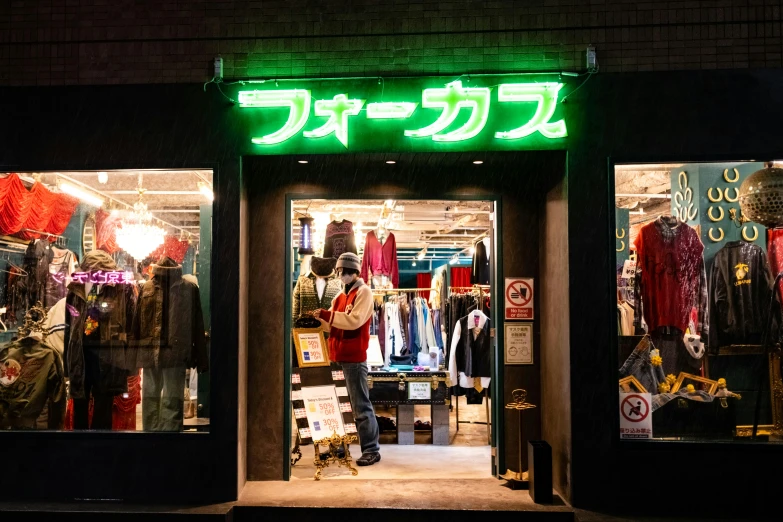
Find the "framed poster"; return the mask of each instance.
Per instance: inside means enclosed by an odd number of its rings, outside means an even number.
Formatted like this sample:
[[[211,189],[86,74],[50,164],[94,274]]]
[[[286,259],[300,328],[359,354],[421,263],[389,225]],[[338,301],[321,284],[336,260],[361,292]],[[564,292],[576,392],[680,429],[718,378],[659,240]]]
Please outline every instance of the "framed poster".
[[[512,324],[506,323],[505,328],[504,347],[505,345],[505,365],[530,365],[534,364],[533,349],[533,325],[530,323],[516,323]]]
[[[293,328],[293,334],[299,367],[317,367],[330,365],[327,343],[323,331],[319,328],[313,328],[301,329]]]
[[[339,435],[346,435],[343,420],[343,413],[337,396],[336,385],[323,386],[303,387],[301,389],[304,405],[304,410],[310,432],[313,440],[319,440],[332,436],[335,432]]]

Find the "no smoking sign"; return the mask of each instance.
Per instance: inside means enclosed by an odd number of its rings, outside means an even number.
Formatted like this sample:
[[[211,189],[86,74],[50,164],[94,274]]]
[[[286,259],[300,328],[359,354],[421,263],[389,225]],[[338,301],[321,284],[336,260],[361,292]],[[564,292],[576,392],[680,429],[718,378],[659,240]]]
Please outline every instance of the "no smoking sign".
[[[505,278],[505,290],[504,294],[505,306],[505,320],[530,320],[534,319],[534,282],[533,278],[527,278],[515,277],[515,278]]]

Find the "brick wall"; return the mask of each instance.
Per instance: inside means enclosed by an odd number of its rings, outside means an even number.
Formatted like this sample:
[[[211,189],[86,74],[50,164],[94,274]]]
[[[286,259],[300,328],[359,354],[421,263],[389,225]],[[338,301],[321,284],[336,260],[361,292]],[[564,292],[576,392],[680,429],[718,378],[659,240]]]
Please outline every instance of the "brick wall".
[[[521,0],[515,1],[351,0],[220,1],[216,0],[0,0],[0,85],[38,85],[201,82],[210,79],[213,56],[224,57],[226,78],[311,76],[437,74],[545,70],[582,70],[585,46],[595,44],[601,72],[695,69],[781,67],[781,0],[733,0],[650,2],[627,0]]]

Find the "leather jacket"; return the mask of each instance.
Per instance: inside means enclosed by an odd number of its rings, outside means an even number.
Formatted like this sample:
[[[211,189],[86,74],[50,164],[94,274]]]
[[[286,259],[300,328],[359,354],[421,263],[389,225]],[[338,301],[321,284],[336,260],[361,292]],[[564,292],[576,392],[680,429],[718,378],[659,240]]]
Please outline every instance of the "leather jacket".
[[[208,357],[204,323],[198,286],[194,283],[182,277],[182,267],[169,258],[165,258],[153,267],[153,276],[142,288],[133,327],[133,345],[135,349],[135,367],[146,368],[196,367],[201,372],[208,370]]]
[[[100,336],[97,352],[100,376],[94,387],[95,391],[103,394],[116,395],[127,392],[127,379],[130,367],[129,358],[128,333],[132,324],[135,306],[135,293],[133,285],[121,284],[103,284],[97,294],[96,306]],[[87,293],[84,283],[73,282],[69,285],[66,299],[65,320],[66,327],[64,341],[65,375],[70,378],[70,393],[73,398],[85,398],[85,377],[86,371],[84,349],[84,337],[85,325],[88,315]]]

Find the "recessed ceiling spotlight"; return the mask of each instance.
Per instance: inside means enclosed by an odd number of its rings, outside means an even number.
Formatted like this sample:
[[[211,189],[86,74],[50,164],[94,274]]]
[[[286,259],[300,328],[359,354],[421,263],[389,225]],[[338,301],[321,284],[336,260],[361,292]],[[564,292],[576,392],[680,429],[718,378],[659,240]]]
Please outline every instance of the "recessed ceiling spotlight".
[[[483,161],[481,160],[476,160],[472,162],[474,163],[472,164],[478,165],[483,164]]]
[[[308,161],[306,160],[298,160],[298,163],[301,164],[308,164]]]
[[[104,184],[106,184],[108,180],[108,173],[106,172],[98,172],[98,179],[99,183]]]
[[[397,162],[393,160],[388,160],[387,159],[386,164],[394,164]]]

